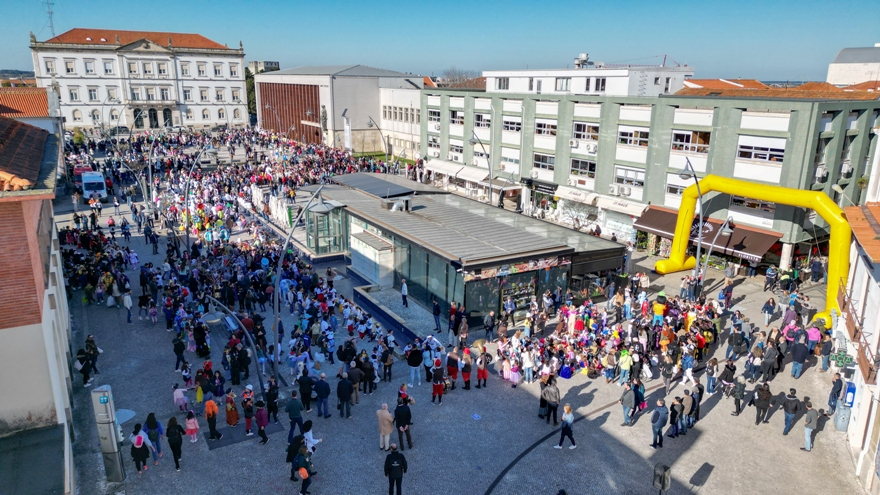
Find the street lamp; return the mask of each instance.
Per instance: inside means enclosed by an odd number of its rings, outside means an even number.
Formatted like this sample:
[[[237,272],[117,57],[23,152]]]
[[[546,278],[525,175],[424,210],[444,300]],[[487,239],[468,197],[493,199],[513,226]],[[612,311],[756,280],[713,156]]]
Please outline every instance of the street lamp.
[[[833,184],[831,187],[832,190],[838,193],[844,198],[853,206],[857,206],[846,194],[846,193],[842,187],[838,184]]]
[[[255,358],[258,355],[256,347],[251,334],[234,312],[229,308],[213,297],[209,295],[206,295],[207,299],[228,313],[236,321],[246,337],[250,352],[251,352]],[[261,372],[258,367],[256,374],[259,381],[262,396],[264,403],[268,403],[266,397],[266,392]]]
[[[192,173],[197,164],[199,164],[202,155],[206,152],[213,157],[217,157],[218,153],[217,150],[208,145],[203,148],[196,157],[188,172],[185,188],[184,195],[185,225],[186,234],[185,234],[187,250],[188,252],[190,248],[190,235],[191,213],[189,207],[189,199],[188,194],[191,182],[192,182]]]
[[[728,217],[716,234],[713,240],[707,253],[706,260],[701,269],[700,265],[699,260],[696,266],[698,270],[702,273],[707,269],[709,257],[714,249],[717,240],[720,234],[726,237],[732,235],[733,231],[730,227],[731,222],[733,221],[733,217]]]
[[[486,150],[482,142],[473,130],[472,132],[472,136],[469,140],[469,142],[472,146],[479,143],[479,144],[487,158],[489,173],[488,202],[490,206],[493,204],[492,187],[492,181],[494,177],[492,167],[491,156]]]
[[[685,181],[693,179],[696,185],[698,193],[699,219],[700,221],[697,236],[696,262],[695,266],[697,281],[697,285],[702,285],[702,281],[700,268],[701,260],[701,248],[703,233],[703,226],[704,220],[702,202],[702,195],[698,177],[694,168],[686,156],[686,161],[685,168],[680,172],[679,177]]]
[[[288,139],[292,139],[290,137],[290,133],[292,130],[295,134],[296,128],[296,126],[292,124],[288,130],[287,135]]]
[[[387,166],[388,160],[388,156],[387,143],[384,135],[380,127],[375,122],[372,117],[368,117],[369,119],[367,125],[371,128],[375,126],[379,132],[383,142],[383,146],[385,157],[385,162]]]
[[[280,118],[279,118],[277,113],[271,105],[267,103],[264,107],[268,110],[271,110],[275,117],[278,125],[278,131],[280,132],[281,127],[281,123]]]

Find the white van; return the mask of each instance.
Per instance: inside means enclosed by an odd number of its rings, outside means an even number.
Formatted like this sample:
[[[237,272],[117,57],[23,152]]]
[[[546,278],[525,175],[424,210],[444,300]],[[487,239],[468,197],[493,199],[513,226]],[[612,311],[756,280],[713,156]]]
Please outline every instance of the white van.
[[[94,195],[103,203],[108,202],[108,196],[104,177],[102,173],[98,172],[83,172],[82,177],[83,200],[86,202]]]

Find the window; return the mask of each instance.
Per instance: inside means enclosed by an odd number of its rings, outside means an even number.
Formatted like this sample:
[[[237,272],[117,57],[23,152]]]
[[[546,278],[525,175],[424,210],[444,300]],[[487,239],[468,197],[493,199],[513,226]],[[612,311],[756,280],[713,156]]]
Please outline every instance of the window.
[[[732,207],[736,207],[745,208],[763,211],[772,213],[775,212],[775,203],[765,202],[737,196],[731,196],[730,205]]]
[[[233,64],[230,64],[230,76],[233,77],[237,77],[238,73],[237,65]]]
[[[648,146],[649,138],[649,132],[646,130],[619,130],[619,144],[622,144],[634,146]]]
[[[573,139],[585,140],[598,141],[599,128],[599,124],[591,124],[575,122],[573,128]]]
[[[192,101],[192,90],[187,88],[186,87],[183,91],[183,97],[184,101]]]
[[[137,63],[133,62],[129,62],[128,65],[128,70],[129,74],[137,74]]]
[[[555,136],[557,133],[557,126],[555,123],[543,122],[536,122],[536,135],[540,135]]]
[[[198,64],[197,68],[198,72],[198,76],[202,77],[206,76],[206,65],[204,64]]]
[[[410,117],[411,109],[403,109],[404,117],[404,121],[405,123],[409,123],[410,121]]]
[[[664,92],[667,93],[670,91],[671,83],[671,79],[670,77],[666,77],[665,80]]]
[[[660,77],[654,77],[654,85],[659,85],[660,83]]]
[[[78,110],[74,110],[72,114],[73,121],[76,122],[81,122],[82,120],[82,115],[80,111]]]
[[[90,116],[90,117],[93,122],[97,122],[101,121],[101,117],[99,111],[96,109],[91,111]]]
[[[238,89],[233,89],[232,92],[232,99],[234,102],[238,102],[241,101],[240,98],[240,90]]]
[[[672,146],[672,150],[677,151],[700,153],[708,153],[709,148],[710,132],[682,131],[673,130]]]
[[[149,101],[155,100],[155,91],[153,88],[149,88],[147,89],[146,90],[146,99]]]
[[[206,102],[209,101],[208,92],[208,90],[206,89],[201,89],[200,92],[200,101]]]
[[[535,153],[533,158],[533,167],[536,168],[551,171],[553,171],[555,166],[555,156],[550,155]]]
[[[509,78],[507,77],[499,77],[497,78],[496,79],[496,90],[508,90],[509,88]]]
[[[477,158],[484,158],[488,160],[490,155],[487,153],[480,151],[476,151],[475,149],[474,153],[474,157]]]
[[[226,118],[224,109],[219,109],[218,112],[218,118],[219,120],[223,120]]]
[[[389,120],[389,110],[387,105],[383,105],[382,115],[384,120]]]
[[[113,73],[113,62],[111,61],[104,61],[103,63],[104,71],[105,75],[112,75]]]
[[[110,115],[110,120],[114,122],[117,121],[118,121],[119,115],[118,111],[114,110],[111,110]]]
[[[571,159],[571,170],[569,174],[595,179],[596,174],[596,167],[597,165],[595,161],[576,159]]]
[[[143,63],[143,74],[148,75],[152,74],[153,72],[152,63]]]
[[[394,106],[392,110],[393,120],[396,121],[398,120],[398,107]]]
[[[519,121],[508,119],[504,119],[503,122],[502,129],[505,131],[520,132],[522,128],[522,123]]]
[[[167,64],[165,63],[159,63],[158,66],[158,74],[161,75],[166,75],[167,73]]]
[[[222,65],[219,64],[215,64],[214,67],[214,76],[217,77],[222,77]]]
[[[55,64],[53,60],[46,60],[45,63],[46,72],[49,74],[55,74]]]
[[[210,120],[210,115],[208,110],[206,109],[202,111],[202,119],[205,120]]]
[[[241,117],[241,111],[238,109],[234,109],[233,114],[233,118],[236,119],[240,119]]]
[[[66,73],[69,74],[74,74],[75,72],[75,68],[74,61],[65,61],[65,65]]]
[[[440,149],[440,145],[437,137],[429,137],[427,144],[427,148],[430,149],[434,149],[438,150]]]
[[[93,61],[85,61],[84,64],[85,69],[85,73],[90,75],[95,74],[95,70],[94,63]]]
[[[454,110],[450,112],[450,124],[459,125],[463,125],[464,117],[464,111],[459,111]]]
[[[738,147],[738,157],[743,159],[774,162],[782,162],[784,158],[785,149],[754,146],[740,144]]]
[[[139,100],[140,98],[140,94],[138,89],[132,89],[131,92],[131,99],[134,100]]]
[[[192,110],[191,109],[187,109],[186,114],[186,119],[188,120],[192,120],[194,119]]]
[[[419,124],[421,123],[420,116],[420,109],[416,109],[415,112],[415,123]]]
[[[92,101],[97,101],[98,99],[98,89],[96,88],[89,88],[88,91],[89,100]]]
[[[112,101],[113,101],[117,100],[118,96],[117,95],[117,89],[114,87],[109,87],[107,88],[108,98]]]
[[[187,63],[182,63],[181,66],[181,75],[184,76],[188,76],[190,75],[189,64]]]
[[[71,88],[70,87],[69,92],[70,101],[79,101],[79,96],[78,89],[76,88]]]
[[[429,108],[428,113],[428,122],[440,122],[440,111],[438,110],[430,110]]]
[[[667,186],[666,193],[669,194],[674,195],[681,196],[686,188],[686,186],[676,185],[672,184],[668,184]]]
[[[215,90],[215,100],[218,101],[223,101],[224,99],[224,90],[222,89],[219,89]]]
[[[450,153],[456,153],[460,154],[463,153],[463,146],[461,145],[450,144],[449,149]]]
[[[170,90],[167,88],[163,88],[161,89],[160,90],[160,99],[164,101],[168,101],[171,99],[170,96]]]
[[[528,90],[529,92],[533,91],[534,79],[535,78],[529,77],[528,80]]]
[[[488,114],[479,114],[479,113],[474,116],[475,120],[474,122],[474,126],[480,128],[489,128],[491,125],[491,116]]]
[[[615,167],[615,174],[614,183],[624,185],[642,188],[645,184],[645,173],[643,170],[621,167]]]
[[[571,77],[566,77],[564,78],[556,78],[556,91],[564,91],[566,92],[570,90]]]
[[[606,78],[602,77],[603,78],[596,78],[595,92],[605,92],[606,90]]]

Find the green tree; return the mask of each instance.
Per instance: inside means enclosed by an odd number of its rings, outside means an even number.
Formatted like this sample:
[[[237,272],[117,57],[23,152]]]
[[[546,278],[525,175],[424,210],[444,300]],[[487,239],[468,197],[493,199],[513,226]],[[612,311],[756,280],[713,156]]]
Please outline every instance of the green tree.
[[[85,135],[81,127],[75,127],[73,133],[73,143],[77,146],[81,146],[85,143],[86,139]]]
[[[8,80],[3,80],[1,85],[0,86],[5,87],[11,87],[11,82]]]
[[[247,106],[249,114],[256,115],[257,111],[256,108],[256,104],[255,87],[254,74],[248,69],[250,68],[245,68],[246,91],[247,93]]]

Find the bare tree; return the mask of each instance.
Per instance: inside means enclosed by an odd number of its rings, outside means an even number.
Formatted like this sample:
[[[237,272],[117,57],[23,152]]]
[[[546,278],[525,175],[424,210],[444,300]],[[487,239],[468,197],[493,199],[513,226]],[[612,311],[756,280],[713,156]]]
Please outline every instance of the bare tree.
[[[586,227],[595,222],[596,218],[596,208],[582,203],[565,200],[559,213],[559,219],[571,224],[574,229],[578,231]]]
[[[476,78],[481,76],[481,72],[476,70],[464,69],[459,68],[453,65],[446,69],[441,74],[441,76],[445,85],[450,85],[463,82],[472,79]]]

